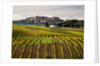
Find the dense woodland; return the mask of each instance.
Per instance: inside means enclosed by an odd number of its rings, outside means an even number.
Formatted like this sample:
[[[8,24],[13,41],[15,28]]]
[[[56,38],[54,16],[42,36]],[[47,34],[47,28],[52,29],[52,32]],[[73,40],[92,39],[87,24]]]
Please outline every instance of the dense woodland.
[[[84,27],[84,20],[78,20],[74,19],[72,20],[67,20],[63,23],[61,23],[57,26],[62,27]]]

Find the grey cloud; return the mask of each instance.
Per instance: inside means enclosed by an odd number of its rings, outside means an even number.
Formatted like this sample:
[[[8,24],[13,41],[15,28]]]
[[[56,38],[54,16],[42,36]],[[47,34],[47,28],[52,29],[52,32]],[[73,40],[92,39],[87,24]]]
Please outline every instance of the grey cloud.
[[[14,20],[18,19],[27,18],[25,17],[30,17],[38,15],[42,16],[45,15],[52,16],[56,16],[63,19],[84,19],[84,5],[51,5],[53,6],[49,5],[44,6],[42,5],[39,5],[35,6],[14,6],[13,9],[13,18]]]

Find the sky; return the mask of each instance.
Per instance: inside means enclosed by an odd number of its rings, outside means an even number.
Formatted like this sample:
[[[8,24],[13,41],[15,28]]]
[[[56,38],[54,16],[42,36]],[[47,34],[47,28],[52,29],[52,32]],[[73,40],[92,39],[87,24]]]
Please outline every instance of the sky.
[[[59,17],[61,19],[65,20],[70,19],[76,19],[83,20],[84,18],[84,5],[35,5],[37,6],[34,5],[32,6],[14,6],[13,9],[13,20],[17,20],[24,19],[28,17],[41,16],[53,17],[51,16]]]

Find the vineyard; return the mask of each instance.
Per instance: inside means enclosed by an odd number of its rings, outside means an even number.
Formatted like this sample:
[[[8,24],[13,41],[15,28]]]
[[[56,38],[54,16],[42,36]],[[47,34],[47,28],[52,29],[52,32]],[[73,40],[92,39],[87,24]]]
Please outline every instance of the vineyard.
[[[57,28],[41,27],[33,26],[17,25],[13,25],[13,30],[12,45],[12,58],[43,58],[47,59],[45,58],[51,59],[49,58],[56,59],[83,59],[84,57],[84,38],[83,38],[84,36],[83,29],[79,29],[75,28],[76,29],[68,28],[61,28],[63,29]]]

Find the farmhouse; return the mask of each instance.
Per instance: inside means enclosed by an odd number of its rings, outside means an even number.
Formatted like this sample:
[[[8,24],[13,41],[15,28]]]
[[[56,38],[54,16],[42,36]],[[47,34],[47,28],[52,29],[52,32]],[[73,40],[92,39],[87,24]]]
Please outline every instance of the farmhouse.
[[[58,27],[57,26],[57,24],[50,24],[49,27],[54,28]]]
[[[49,25],[50,28],[57,28],[60,23],[56,22],[50,22]]]

